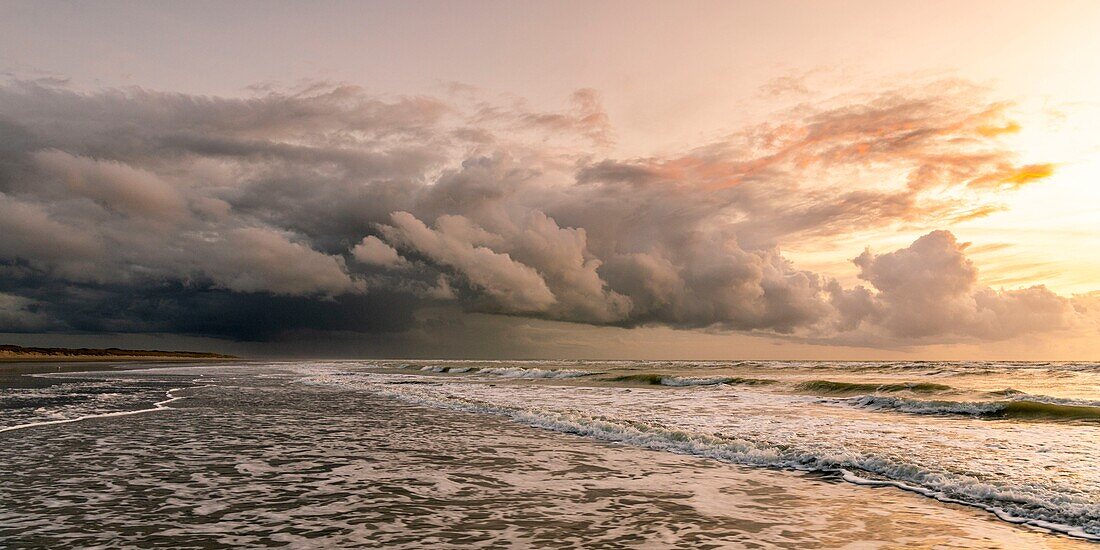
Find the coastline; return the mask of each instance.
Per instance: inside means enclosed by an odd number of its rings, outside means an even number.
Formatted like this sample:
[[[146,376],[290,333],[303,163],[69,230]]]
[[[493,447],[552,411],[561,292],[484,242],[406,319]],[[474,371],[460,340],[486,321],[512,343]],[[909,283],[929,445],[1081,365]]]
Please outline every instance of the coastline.
[[[232,357],[200,357],[155,355],[141,356],[121,355],[117,356],[93,355],[54,356],[44,355],[0,355],[0,368],[7,364],[20,363],[63,363],[72,362],[77,363],[134,362],[140,361],[173,362],[200,361],[204,362],[213,361],[239,361],[243,359]]]
[[[4,364],[21,363],[76,363],[93,362],[97,363],[110,362],[164,361],[169,362],[194,361],[213,361],[240,360],[240,358],[232,355],[207,352],[183,351],[172,351],[141,349],[101,348],[30,347],[8,344],[0,344],[0,370]]]

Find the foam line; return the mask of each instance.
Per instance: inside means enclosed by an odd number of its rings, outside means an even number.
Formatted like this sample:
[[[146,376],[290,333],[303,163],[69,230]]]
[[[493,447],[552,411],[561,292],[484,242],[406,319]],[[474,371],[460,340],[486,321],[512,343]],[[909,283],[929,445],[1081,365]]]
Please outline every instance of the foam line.
[[[593,439],[623,443],[639,447],[710,458],[737,464],[788,469],[812,472],[837,473],[846,481],[854,484],[879,487],[888,486],[922,495],[942,502],[964,505],[984,510],[1006,522],[1034,527],[1080,539],[1100,542],[1100,535],[1092,534],[1078,526],[1041,519],[1016,516],[999,507],[980,502],[962,500],[950,497],[938,490],[889,479],[869,479],[857,475],[845,467],[838,465],[813,464],[805,459],[778,456],[773,450],[756,448],[749,442],[724,442],[723,446],[732,448],[730,452],[711,446],[702,438],[685,437],[683,433],[663,434],[656,432],[627,433],[622,426],[602,421],[558,418],[554,415],[485,404],[465,403],[413,396],[384,390],[379,393],[411,403],[446,409],[503,416],[513,421],[534,427],[588,437]]]
[[[165,405],[186,398],[173,396],[172,393],[186,388],[173,388],[166,392],[167,399],[154,403],[154,408],[89,415],[80,416],[76,418],[60,420],[35,422],[2,428],[0,428],[0,433],[41,426],[64,424],[72,423],[91,419],[134,415],[170,409]]]
[[[966,501],[949,497],[938,491],[893,480],[874,480],[862,477],[846,469],[840,468],[839,472],[844,480],[852,484],[874,487],[891,487],[922,495],[946,503],[955,504],[978,508],[994,514],[1000,520],[1015,524],[1026,525],[1043,529],[1086,540],[1100,542],[1100,536],[1089,533],[1076,526],[1053,522],[1040,519],[1015,516],[1000,508],[982,503]]]
[[[846,399],[846,403],[870,410],[882,410],[922,415],[956,415],[989,418],[1025,419],[1059,421],[1100,421],[1100,408],[1097,402],[1062,399],[1043,396],[1031,396],[1027,394],[1019,394],[1008,400],[967,402],[963,401],[929,401],[889,396],[870,395]]]

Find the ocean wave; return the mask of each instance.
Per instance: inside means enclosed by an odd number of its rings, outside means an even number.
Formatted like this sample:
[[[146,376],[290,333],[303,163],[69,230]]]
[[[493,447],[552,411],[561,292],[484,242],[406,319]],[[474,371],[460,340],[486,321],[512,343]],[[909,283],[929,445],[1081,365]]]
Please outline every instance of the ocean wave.
[[[998,397],[1008,397],[1017,396],[1025,394],[1023,391],[1012,388],[1004,388],[1006,389],[987,392],[987,395]]]
[[[596,374],[589,371],[570,369],[552,369],[516,367],[478,367],[466,365],[434,365],[412,364],[400,364],[397,368],[428,373],[446,373],[451,374],[470,373],[503,377],[508,378],[534,379],[555,378],[574,378]]]
[[[681,387],[688,386],[723,385],[763,385],[775,383],[775,380],[737,377],[685,377],[656,374],[633,374],[611,378],[607,381],[618,382],[628,382],[645,384]]]
[[[890,383],[879,384],[873,383],[856,383],[822,380],[813,380],[800,383],[795,387],[801,391],[822,394],[854,394],[878,392],[896,392],[907,391],[917,393],[939,393],[951,391],[955,389],[948,385],[924,382]]]
[[[508,367],[490,367],[478,369],[476,373],[511,378],[536,379],[556,379],[575,378],[589,376],[596,373],[581,370],[565,369],[550,369],[530,368]]]
[[[988,418],[1023,419],[1061,421],[1077,421],[1100,422],[1100,404],[1083,402],[1023,394],[1017,398],[994,401],[974,401],[920,400],[889,396],[879,396],[869,395],[851,399],[850,403],[860,407],[875,410],[887,410],[913,414],[938,415],[959,415]]]
[[[931,470],[896,458],[856,452],[815,452],[784,446],[769,446],[742,439],[694,432],[629,420],[518,408],[464,399],[450,399],[427,395],[384,391],[380,393],[412,403],[459,411],[500,415],[530,426],[652,449],[704,457],[739,464],[841,474],[848,482],[877,486],[894,486],[946,502],[975,506],[989,511],[1006,521],[1040,527],[1077,537],[1100,541],[1100,505],[1086,497],[1067,494],[1053,496],[1024,487],[1003,486],[981,480],[968,475]]]
[[[419,368],[420,371],[438,373],[465,373],[474,370],[474,367],[462,366],[446,366],[433,365],[429,366],[424,366]]]

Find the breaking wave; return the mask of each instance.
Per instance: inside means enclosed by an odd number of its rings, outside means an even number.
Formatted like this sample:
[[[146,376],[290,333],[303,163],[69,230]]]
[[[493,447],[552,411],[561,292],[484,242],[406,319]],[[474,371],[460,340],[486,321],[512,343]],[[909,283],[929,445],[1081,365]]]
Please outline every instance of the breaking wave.
[[[942,384],[923,382],[877,384],[873,383],[855,383],[821,380],[814,380],[801,383],[795,387],[799,390],[813,393],[834,395],[841,394],[855,394],[879,392],[899,392],[906,391],[916,393],[937,393],[948,392],[954,389],[950,386]]]
[[[502,368],[492,367],[478,369],[477,373],[503,377],[508,378],[521,378],[525,379],[542,378],[575,378],[589,376],[596,373],[581,370],[563,369],[550,369],[507,367]]]
[[[673,386],[679,387],[690,386],[721,385],[761,385],[772,384],[777,381],[766,379],[735,377],[685,377],[656,374],[632,374],[607,379],[613,382],[628,382],[652,385]]]
[[[428,373],[437,373],[460,374],[465,373],[496,376],[508,378],[535,379],[570,378],[589,376],[596,373],[581,370],[565,369],[553,369],[510,367],[484,367],[462,366],[430,365],[423,366],[411,365],[404,365],[398,368],[411,369]]]
[[[419,370],[424,372],[445,373],[466,373],[476,369],[472,367],[462,366],[457,367],[449,366],[422,366]]]
[[[928,401],[889,396],[879,396],[869,395],[851,399],[851,403],[860,407],[875,410],[886,410],[914,414],[937,415],[961,415],[974,417],[1035,420],[1100,422],[1100,404],[1079,402],[1039,396],[1023,396],[1013,399],[994,401],[978,401],[974,402],[937,400]]]
[[[1100,505],[1084,496],[1035,492],[1026,487],[999,486],[967,475],[930,470],[895,458],[856,452],[815,452],[783,446],[769,446],[734,437],[725,437],[648,424],[644,422],[517,408],[489,403],[383,391],[390,396],[412,403],[459,411],[500,415],[530,426],[646,448],[715,459],[738,464],[840,474],[848,482],[873,486],[891,486],[921,494],[941,501],[978,507],[993,513],[1004,521],[1035,526],[1086,539],[1100,541]]]

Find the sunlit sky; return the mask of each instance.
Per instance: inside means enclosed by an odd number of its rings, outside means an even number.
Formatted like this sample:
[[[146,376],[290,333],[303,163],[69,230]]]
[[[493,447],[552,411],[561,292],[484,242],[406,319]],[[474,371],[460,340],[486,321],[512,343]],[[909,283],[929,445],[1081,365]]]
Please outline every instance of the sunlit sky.
[[[1091,1],[1023,2],[1006,1],[634,2],[85,2],[35,2],[0,4],[0,70],[8,80],[49,82],[83,94],[130,87],[189,95],[246,98],[273,91],[303,89],[315,83],[352,84],[374,97],[477,97],[484,102],[521,102],[533,111],[558,109],[576,89],[595,89],[615,135],[599,157],[626,160],[676,156],[790,114],[835,105],[884,90],[961,80],[980,90],[984,101],[1005,104],[1005,119],[1019,128],[995,139],[1023,165],[1052,164],[1053,175],[1012,190],[1005,185],[982,196],[993,213],[960,221],[916,220],[827,236],[778,242],[779,249],[796,267],[834,278],[846,287],[860,283],[852,260],[867,248],[877,254],[902,249],[933,229],[949,230],[964,243],[984,285],[1015,290],[1041,283],[1063,297],[1100,290],[1100,5]],[[766,356],[778,343],[800,355],[985,355],[979,343],[937,343],[923,348],[831,348],[825,344],[653,328],[603,329],[607,335],[634,332],[628,339],[655,338],[688,355],[736,355],[722,339],[754,341],[746,347]],[[895,174],[862,173],[852,186],[890,186]],[[1071,345],[1075,358],[1094,353],[1088,334]],[[1004,349],[1034,349],[1034,341],[1026,340]],[[841,176],[834,172],[819,175],[830,186]],[[1059,347],[1044,339],[1048,351]]]

